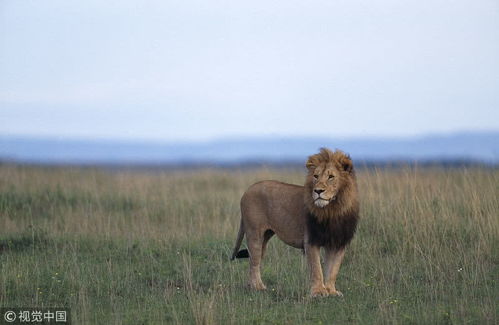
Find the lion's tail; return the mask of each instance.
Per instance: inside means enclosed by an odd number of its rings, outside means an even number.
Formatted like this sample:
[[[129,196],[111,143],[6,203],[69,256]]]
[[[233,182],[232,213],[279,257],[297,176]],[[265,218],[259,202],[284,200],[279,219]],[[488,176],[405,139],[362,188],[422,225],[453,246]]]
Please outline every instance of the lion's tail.
[[[246,249],[239,251],[239,249],[242,243],[243,238],[245,233],[242,219],[241,218],[240,226],[237,237],[234,249],[231,258],[232,261],[236,258],[245,258],[249,257],[249,254],[247,249]]]

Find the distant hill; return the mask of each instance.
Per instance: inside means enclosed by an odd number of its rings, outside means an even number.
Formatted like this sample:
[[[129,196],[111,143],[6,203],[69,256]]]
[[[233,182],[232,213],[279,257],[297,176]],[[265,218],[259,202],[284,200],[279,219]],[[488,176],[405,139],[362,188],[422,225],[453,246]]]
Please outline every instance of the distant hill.
[[[193,165],[200,164],[276,163],[302,163],[308,155],[315,153],[321,147],[338,148],[348,153],[357,161],[379,162],[384,161],[468,161],[492,164],[499,164],[499,132],[467,133],[444,134],[410,138],[345,138],[341,139],[329,138],[288,138],[272,137],[229,139],[207,142],[162,143],[156,142],[108,141],[58,139],[0,136],[0,161],[7,162],[54,164],[175,164],[185,163]]]

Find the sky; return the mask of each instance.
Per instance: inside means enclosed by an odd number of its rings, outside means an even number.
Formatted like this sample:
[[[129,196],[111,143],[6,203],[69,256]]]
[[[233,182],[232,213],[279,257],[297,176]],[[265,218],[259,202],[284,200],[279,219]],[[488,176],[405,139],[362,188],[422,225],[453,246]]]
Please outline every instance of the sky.
[[[199,1],[183,0],[133,1],[1,0],[0,5],[0,135],[70,138],[153,140],[168,141],[189,140],[196,141],[225,138],[263,136],[394,137],[465,131],[499,130],[499,3],[495,0],[422,0],[254,1]]]

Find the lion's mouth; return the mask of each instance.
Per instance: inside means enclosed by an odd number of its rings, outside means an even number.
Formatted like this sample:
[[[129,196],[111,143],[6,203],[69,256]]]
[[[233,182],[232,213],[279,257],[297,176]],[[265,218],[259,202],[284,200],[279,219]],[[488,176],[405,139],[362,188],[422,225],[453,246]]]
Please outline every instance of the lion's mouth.
[[[334,196],[329,199],[327,199],[323,197],[318,196],[320,197],[315,198],[314,201],[320,200],[329,201],[335,201],[337,197],[335,196]]]
[[[329,204],[331,202],[336,200],[336,196],[331,197],[333,198],[327,199],[320,197],[318,197],[314,199],[314,204],[317,206],[322,208]]]
[[[322,208],[329,204],[330,201],[325,199],[319,198],[314,201],[314,203],[315,205],[321,208]]]

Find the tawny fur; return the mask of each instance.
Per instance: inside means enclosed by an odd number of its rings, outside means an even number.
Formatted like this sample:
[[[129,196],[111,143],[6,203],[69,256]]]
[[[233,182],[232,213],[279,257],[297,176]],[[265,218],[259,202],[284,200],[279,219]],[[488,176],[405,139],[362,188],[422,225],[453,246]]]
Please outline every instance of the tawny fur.
[[[306,164],[308,171],[304,187],[275,181],[263,181],[252,185],[244,194],[241,200],[241,225],[231,259],[237,257],[243,236],[246,235],[250,259],[250,275],[249,284],[251,288],[261,290],[266,288],[261,279],[260,272],[260,261],[264,254],[268,240],[275,234],[288,245],[305,249],[310,270],[311,296],[342,295],[335,287],[336,277],[344,255],[345,247],[354,234],[359,212],[359,205],[355,175],[351,158],[340,151],[333,152],[323,147],[320,153],[310,156]],[[322,245],[326,251],[326,273],[324,278],[321,268],[319,250]],[[310,237],[319,234],[327,239],[318,240]],[[340,241],[332,236],[342,237]]]

